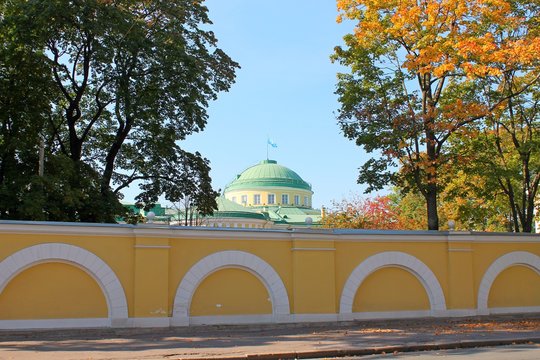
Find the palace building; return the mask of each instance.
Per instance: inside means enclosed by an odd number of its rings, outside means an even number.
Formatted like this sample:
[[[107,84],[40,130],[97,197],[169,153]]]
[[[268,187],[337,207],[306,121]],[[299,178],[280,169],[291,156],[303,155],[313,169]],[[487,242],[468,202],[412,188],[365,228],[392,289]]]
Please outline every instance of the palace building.
[[[239,174],[226,186],[222,195],[216,199],[218,208],[213,215],[200,218],[195,213],[186,215],[186,209],[163,208],[160,204],[156,204],[150,211],[153,213],[151,221],[157,223],[167,223],[171,225],[182,225],[227,228],[278,228],[287,229],[295,227],[310,227],[319,225],[323,215],[323,211],[312,208],[312,199],[313,193],[311,184],[304,180],[294,171],[289,168],[279,164],[274,160],[267,159],[249,167]],[[149,219],[148,212],[138,208],[133,204],[123,204],[133,212]]]
[[[218,227],[265,228],[280,228],[301,227],[317,225],[321,219],[321,211],[312,208],[312,199],[313,193],[311,185],[300,177],[297,173],[289,168],[279,164],[274,160],[264,160],[246,169],[235,177],[225,188],[223,194],[218,200],[218,209],[212,217],[206,218],[202,223],[207,226]]]

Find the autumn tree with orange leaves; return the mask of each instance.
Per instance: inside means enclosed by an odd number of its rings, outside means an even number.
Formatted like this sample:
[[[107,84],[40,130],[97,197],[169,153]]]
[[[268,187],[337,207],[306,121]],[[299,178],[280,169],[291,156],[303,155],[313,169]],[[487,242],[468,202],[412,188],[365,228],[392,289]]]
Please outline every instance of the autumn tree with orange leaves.
[[[370,229],[378,229],[393,230],[404,229],[405,225],[399,215],[398,210],[390,196],[377,196],[373,198],[364,199],[358,196],[353,196],[348,199],[344,199],[339,202],[335,202],[321,221],[321,227],[326,228]]]
[[[426,202],[428,229],[439,230],[437,205],[438,194],[444,186],[440,176],[450,155],[447,151],[447,141],[452,136],[468,136],[467,132],[461,130],[505,107],[509,100],[530,88],[539,78],[538,55],[540,51],[539,22],[539,5],[525,1],[487,0],[429,0],[425,1],[401,0],[338,0],[339,21],[350,20],[356,23],[354,33],[344,37],[345,47],[336,47],[333,60],[351,69],[349,73],[338,74],[337,94],[341,105],[338,116],[338,122],[345,136],[375,155],[361,166],[358,182],[368,184],[367,192],[392,184],[421,193]],[[521,77],[520,87],[507,91],[508,74]]]

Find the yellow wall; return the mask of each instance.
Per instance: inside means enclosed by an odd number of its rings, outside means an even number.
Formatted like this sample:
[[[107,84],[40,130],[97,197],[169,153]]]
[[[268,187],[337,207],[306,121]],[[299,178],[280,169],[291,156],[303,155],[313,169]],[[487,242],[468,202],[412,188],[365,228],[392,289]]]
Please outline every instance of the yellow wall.
[[[133,310],[134,290],[133,286],[135,262],[134,253],[134,245],[135,237],[133,233],[120,236],[114,234],[108,234],[104,236],[96,235],[96,231],[92,228],[82,230],[77,227],[73,230],[74,234],[69,235],[65,235],[53,230],[54,234],[48,234],[46,228],[43,232],[27,234],[23,231],[16,233],[3,234],[0,226],[0,237],[1,241],[0,252],[0,261],[10,255],[33,245],[51,243],[65,243],[80,247],[89,251],[97,256],[110,266],[121,282],[127,297],[129,315],[133,317]]]
[[[246,240],[240,240],[232,239],[225,241],[213,239],[187,239],[183,241],[171,241],[170,258],[179,260],[170,262],[169,281],[169,308],[172,308],[174,300],[175,292],[185,274],[199,261],[210,254],[216,253],[233,249],[239,251],[243,251],[257,256],[266,262],[276,270],[289,292],[292,288],[292,257],[290,253],[290,243],[286,241],[257,241],[249,238]],[[235,282],[230,288],[232,292],[240,293],[245,291],[246,287],[240,282]],[[215,296],[219,296],[217,290]]]
[[[255,190],[229,191],[224,195],[228,200],[233,201],[233,197],[237,197],[235,202],[242,205],[241,198],[242,195],[247,195],[248,199],[247,206],[261,206],[268,205],[268,194],[275,194],[275,203],[272,205],[281,205],[282,195],[287,193],[289,196],[289,203],[286,205],[294,205],[294,195],[300,195],[300,202],[297,206],[304,206],[304,196],[308,196],[308,207],[312,207],[312,192],[307,190],[298,189],[292,188],[288,189],[280,188],[271,189],[265,188],[267,189]],[[259,193],[261,201],[259,205],[255,205],[254,200],[254,195]]]
[[[372,312],[391,311],[422,310],[429,310],[430,306],[428,297],[423,286],[415,276],[407,271],[396,267],[390,267],[381,269],[369,275],[356,292],[353,308],[353,312]]]
[[[476,243],[472,245],[474,255],[473,268],[473,274],[476,286],[480,284],[483,274],[496,259],[510,252],[521,251],[528,252],[540,257],[540,235],[534,235],[535,242],[520,242],[518,238],[512,237],[512,233],[507,236],[515,242],[499,243],[494,244],[484,243]]]
[[[36,265],[23,271],[10,281],[0,296],[0,319],[42,319],[65,318],[103,318],[108,317],[107,304],[100,287],[89,275],[82,270],[74,266],[62,263],[45,263]]]
[[[224,315],[253,314],[272,314],[272,306],[269,294],[265,287],[258,278],[244,270],[231,268],[218,271],[208,276],[198,287],[192,299],[190,315],[195,316]]]
[[[495,280],[492,286],[488,300],[489,307],[497,308],[498,307],[521,307],[538,306],[540,302],[540,275],[530,268],[523,266],[513,266],[503,271]]]
[[[123,306],[118,297],[125,297],[127,317],[151,325],[162,326],[175,317],[197,316],[243,315],[247,316],[274,315],[275,321],[351,319],[358,313],[401,313],[436,310],[431,313],[437,316],[473,315],[488,312],[492,308],[511,308],[515,311],[540,309],[540,237],[535,235],[447,233],[415,232],[392,233],[382,232],[343,232],[318,229],[272,230],[234,230],[172,228],[156,225],[122,226],[105,224],[100,226],[11,223],[0,223],[0,328],[10,325],[3,320],[102,318],[124,316],[117,308]],[[82,249],[81,261],[89,256],[102,261],[105,267],[94,268],[103,278],[99,280],[89,275],[90,271],[55,258],[55,254],[42,261],[30,262],[10,279],[1,278],[18,266],[12,258],[36,246],[46,247],[52,243],[61,247],[60,255],[70,258],[72,249]],[[521,259],[525,256],[533,265],[521,266],[519,261],[501,272],[494,280],[487,299],[488,309],[483,310],[478,302],[482,284],[490,267],[511,252]],[[418,266],[425,266],[430,274],[422,274],[438,289],[432,289],[434,294],[441,293],[442,304],[432,304],[424,286],[407,266],[410,259]],[[346,290],[353,279],[352,274],[374,258],[381,260],[356,288]],[[205,260],[217,254],[224,254],[216,268]],[[182,282],[191,293],[179,291]],[[247,267],[254,266],[254,260],[261,274]],[[348,303],[351,307],[352,316],[344,310]],[[395,264],[397,255],[406,264]],[[282,290],[279,299],[271,295]],[[262,280],[265,276],[270,282],[265,286]],[[239,265],[235,261],[249,261]]]
[[[335,268],[335,262],[334,258],[335,254],[333,242],[297,241],[293,241],[293,266],[294,270],[292,291],[294,300],[293,312],[302,314],[323,313],[335,313],[337,310],[337,304],[335,300],[335,277],[333,271],[328,271]]]
[[[337,268],[336,273],[337,281],[336,285],[338,289],[342,289],[347,279],[356,266],[371,256],[388,251],[397,251],[406,253],[419,259],[431,269],[435,273],[444,293],[448,293],[448,285],[446,281],[448,268],[448,259],[447,244],[443,242],[435,242],[431,243],[427,246],[417,238],[412,242],[378,242],[374,241],[364,242],[351,241],[343,242],[336,242],[336,258],[340,259],[336,263]],[[337,299],[341,296],[341,292],[336,293]]]

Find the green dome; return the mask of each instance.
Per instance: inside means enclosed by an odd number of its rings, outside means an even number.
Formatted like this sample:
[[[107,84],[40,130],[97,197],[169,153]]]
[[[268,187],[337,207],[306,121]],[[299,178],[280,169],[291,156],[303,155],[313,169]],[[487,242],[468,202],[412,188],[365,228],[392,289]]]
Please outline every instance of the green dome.
[[[280,165],[274,160],[263,160],[258,164],[250,167],[237,176],[235,180],[234,180],[225,187],[225,192],[229,191],[246,190],[255,188],[274,187],[284,187],[301,189],[311,191],[311,185],[305,181],[294,171],[284,166]]]

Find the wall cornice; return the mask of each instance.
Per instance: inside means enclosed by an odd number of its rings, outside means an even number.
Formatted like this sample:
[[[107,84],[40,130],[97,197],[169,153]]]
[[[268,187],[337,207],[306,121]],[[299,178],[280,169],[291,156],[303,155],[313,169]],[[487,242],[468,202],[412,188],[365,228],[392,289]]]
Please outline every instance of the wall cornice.
[[[102,236],[148,238],[234,240],[288,241],[293,240],[350,242],[400,242],[423,243],[427,242],[436,243],[470,243],[474,244],[491,243],[540,243],[540,234],[464,232],[432,231],[404,231],[324,229],[310,228],[278,229],[211,228],[207,227],[192,227],[172,226],[156,224],[142,224],[138,225],[118,224],[67,223],[53,222],[12,221],[2,220],[0,224],[0,234],[34,234],[57,235]]]

